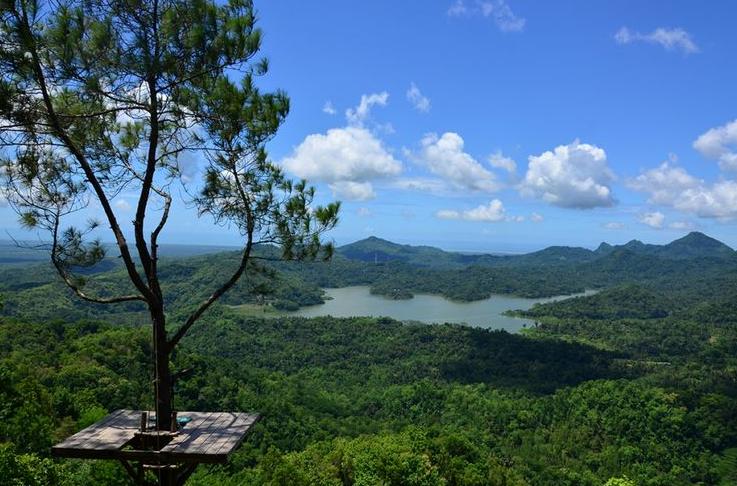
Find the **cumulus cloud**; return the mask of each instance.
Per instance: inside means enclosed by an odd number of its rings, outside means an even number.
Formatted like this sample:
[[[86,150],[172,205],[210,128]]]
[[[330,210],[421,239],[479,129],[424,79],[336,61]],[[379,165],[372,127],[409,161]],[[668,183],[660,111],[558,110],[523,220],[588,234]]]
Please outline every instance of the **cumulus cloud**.
[[[699,53],[699,49],[688,32],[680,28],[658,28],[652,32],[648,33],[642,33],[630,30],[626,27],[622,27],[614,36],[616,42],[620,44],[629,44],[637,42],[642,42],[654,44],[658,44],[668,50],[679,50],[685,54]]]
[[[649,202],[654,204],[673,205],[685,190],[691,189],[700,185],[701,181],[690,175],[682,168],[673,166],[667,162],[663,162],[659,167],[646,171],[630,181],[628,185],[633,189],[641,192],[645,192],[650,194]]]
[[[412,104],[414,108],[423,113],[426,113],[430,111],[431,106],[429,98],[423,95],[419,89],[413,81],[406,93],[407,100]]]
[[[327,114],[332,115],[336,115],[337,111],[330,100],[327,100],[323,106],[322,111]]]
[[[450,17],[473,16],[478,15],[487,18],[491,18],[499,30],[503,32],[518,32],[524,29],[526,22],[525,18],[517,16],[505,0],[478,0],[474,3],[469,5],[463,0],[457,0],[451,4],[447,12]]]
[[[517,165],[515,161],[511,158],[504,156],[501,151],[497,151],[489,156],[488,160],[490,165],[495,168],[502,169],[510,173],[515,173]]]
[[[346,199],[364,200],[375,196],[370,180],[398,175],[402,169],[402,164],[391,155],[379,140],[367,129],[359,127],[332,128],[324,134],[312,134],[307,136],[301,144],[294,149],[292,155],[282,160],[281,164],[290,172],[301,178],[329,183],[335,194]]]
[[[487,192],[494,192],[502,188],[494,173],[485,168],[469,154],[464,151],[464,141],[458,133],[447,132],[439,137],[435,134],[428,134],[420,141],[421,149],[414,157],[418,162],[426,166],[431,172],[458,189]]]
[[[329,186],[335,196],[341,199],[356,201],[363,201],[375,198],[376,195],[370,182],[342,181],[339,181],[329,184]]]
[[[506,216],[504,207],[502,203],[499,199],[494,199],[485,205],[483,204],[475,208],[462,211],[447,209],[443,209],[436,212],[436,217],[443,219],[461,219],[470,221],[491,222],[496,222],[506,220]]]
[[[541,222],[544,220],[544,217],[541,215],[535,212],[533,212],[530,217],[530,219],[531,221],[536,223]]]
[[[635,190],[649,194],[649,203],[669,206],[680,211],[707,218],[730,219],[737,217],[737,181],[731,180],[722,180],[710,184],[691,175],[682,168],[672,166],[665,161],[658,167],[645,172],[629,182],[629,186]]]
[[[699,136],[692,146],[705,157],[718,160],[720,168],[724,170],[737,171],[737,152],[734,151],[737,145],[737,119],[722,126],[711,129]]]
[[[559,207],[584,209],[598,207],[609,207],[615,203],[610,186],[614,176],[608,165],[605,151],[597,146],[581,143],[577,140],[570,144],[558,146],[552,151],[547,151],[538,156],[530,156],[526,175],[519,188],[523,195],[535,197]]]
[[[639,220],[642,223],[653,228],[660,229],[662,228],[665,220],[665,217],[663,213],[656,211],[654,212],[650,212],[640,215]]]
[[[362,95],[358,107],[346,109],[346,119],[350,125],[361,127],[369,116],[372,107],[376,105],[381,106],[385,106],[387,105],[389,94],[385,91],[380,93],[366,94]]]

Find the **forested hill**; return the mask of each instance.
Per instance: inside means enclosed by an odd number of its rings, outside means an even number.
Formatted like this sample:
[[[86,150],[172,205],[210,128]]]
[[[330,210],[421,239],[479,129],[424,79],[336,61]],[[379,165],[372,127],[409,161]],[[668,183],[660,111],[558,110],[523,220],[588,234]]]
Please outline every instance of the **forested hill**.
[[[633,244],[590,250],[553,247],[521,258],[482,256],[504,265],[456,263],[431,266],[406,260],[352,259],[341,250],[330,263],[290,263],[274,261],[275,248],[259,248],[256,269],[194,328],[173,360],[175,370],[196,370],[176,385],[178,410],[258,411],[265,417],[226,466],[200,467],[187,484],[195,486],[414,484],[418,485],[607,486],[735,485],[737,474],[737,259],[714,240],[693,234],[666,246]],[[0,327],[0,482],[33,486],[132,485],[118,462],[55,460],[49,458],[49,446],[119,408],[151,407],[152,351],[146,316],[136,305],[93,306],[71,298],[45,263],[0,269],[0,293],[4,299]],[[252,302],[254,306],[300,305],[321,299],[320,286],[367,284],[376,292],[432,292],[460,299],[479,298],[490,292],[529,294],[562,293],[578,287],[604,287],[598,294],[533,307],[527,314],[538,324],[520,334],[450,325],[407,324],[384,318],[308,319],[262,313],[248,316],[232,304]],[[161,271],[173,320],[238,263],[237,251],[162,260]],[[126,278],[117,266],[89,271],[90,286],[102,291],[117,289]],[[459,255],[426,247],[419,249],[426,261]],[[415,248],[367,240],[405,257]],[[535,265],[529,262],[547,260],[558,263]]]
[[[633,240],[623,245],[610,245],[604,241],[595,251],[580,247],[553,246],[531,253],[516,255],[472,254],[446,251],[430,246],[418,246],[397,244],[374,236],[337,248],[338,253],[349,259],[377,263],[395,261],[421,266],[440,267],[464,266],[473,264],[493,266],[544,265],[589,262],[619,251],[628,251],[638,255],[647,255],[667,259],[711,258],[735,258],[735,251],[725,244],[700,232],[691,232],[685,236],[664,245],[647,244],[637,240]]]
[[[223,302],[228,305],[250,304],[285,310],[323,302],[323,288],[368,285],[373,293],[396,299],[408,299],[419,293],[437,294],[459,301],[471,301],[486,298],[493,294],[511,294],[526,297],[545,297],[613,287],[624,284],[637,284],[667,295],[679,304],[688,305],[695,301],[725,298],[726,289],[737,287],[737,254],[727,246],[700,233],[692,233],[667,245],[649,245],[634,241],[622,246],[603,245],[594,251],[582,248],[550,247],[537,252],[514,256],[476,255],[448,252],[433,247],[400,245],[372,237],[340,248],[331,262],[280,262],[275,247],[260,247],[248,276],[226,295]],[[0,290],[5,302],[1,314],[34,319],[99,317],[105,315],[128,321],[140,319],[142,308],[134,303],[95,308],[74,299],[58,280],[48,262],[22,265],[18,263],[0,266]],[[162,260],[161,273],[167,302],[182,311],[207,296],[213,285],[237,267],[239,252],[228,251],[190,256],[169,257]],[[89,289],[104,293],[127,291],[124,270],[112,255],[95,268],[83,270]]]

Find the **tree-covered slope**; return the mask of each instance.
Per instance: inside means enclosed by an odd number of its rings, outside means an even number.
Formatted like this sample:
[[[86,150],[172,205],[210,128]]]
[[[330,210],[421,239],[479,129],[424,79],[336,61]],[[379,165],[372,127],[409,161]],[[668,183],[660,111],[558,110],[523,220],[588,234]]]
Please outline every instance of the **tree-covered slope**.
[[[403,325],[389,319],[242,319],[222,308],[187,338],[175,360],[176,369],[194,368],[194,374],[177,385],[178,409],[259,411],[265,417],[226,467],[201,467],[188,485],[406,484],[413,477],[414,484],[601,485],[612,478],[629,478],[635,485],[717,484],[732,473],[722,458],[737,442],[734,430],[735,388],[723,371],[734,366],[734,349],[722,344],[730,335],[692,339],[692,346],[676,355],[665,339],[653,340],[650,349],[637,349],[623,341],[623,351],[606,351],[584,344],[542,336],[543,327],[529,337],[454,326]],[[0,467],[5,479],[21,478],[21,484],[130,484],[119,465],[113,462],[48,461],[48,445],[116,408],[150,406],[150,347],[147,328],[78,323],[38,323],[0,319],[0,389],[3,419],[0,423]],[[683,321],[678,325],[692,332],[701,325]],[[670,337],[672,325],[660,331]],[[668,360],[670,365],[651,364]]]

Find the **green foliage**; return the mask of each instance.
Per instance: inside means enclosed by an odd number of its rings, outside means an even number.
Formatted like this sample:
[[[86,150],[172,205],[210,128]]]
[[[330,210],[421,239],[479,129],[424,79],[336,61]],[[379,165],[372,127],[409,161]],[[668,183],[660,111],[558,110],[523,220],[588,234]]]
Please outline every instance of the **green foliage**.
[[[734,428],[735,391],[715,384],[713,371],[723,369],[723,360],[695,370],[690,353],[673,357],[673,366],[648,368],[649,355],[606,352],[584,345],[456,326],[403,325],[388,319],[348,319],[242,318],[224,311],[192,333],[175,358],[176,368],[195,368],[195,374],[177,385],[178,409],[259,411],[265,417],[228,467],[200,468],[191,484],[401,484],[512,485],[604,484],[608,479],[628,477],[637,485],[712,484],[730,472],[720,456],[722,449],[737,446]],[[46,437],[29,445],[25,450],[44,455],[51,440],[65,436],[111,409],[148,406],[150,375],[144,364],[150,360],[147,329],[84,323],[53,326],[8,320],[0,321],[0,346],[7,384],[42,382],[51,405],[36,412],[50,427],[34,431]],[[111,477],[126,478],[114,464],[91,468],[85,463],[61,462],[70,480],[103,484]],[[21,430],[8,438],[20,448],[29,438]],[[16,408],[8,408],[7,422],[15,423]],[[699,388],[687,391],[699,377],[705,381]],[[662,347],[652,353],[663,356],[670,348]],[[2,385],[13,390],[25,387]]]
[[[41,458],[36,455],[19,453],[11,444],[0,443],[0,476],[2,483],[8,486],[40,486],[73,484],[69,481],[65,480],[62,468],[51,460]]]
[[[177,409],[259,411],[264,417],[227,466],[201,467],[189,482],[195,485],[327,484],[572,485],[646,485],[729,484],[734,483],[737,411],[737,322],[726,283],[732,279],[729,261],[722,261],[723,273],[716,272],[709,260],[668,260],[646,253],[605,249],[598,263],[604,268],[629,260],[632,266],[606,277],[612,282],[633,277],[638,283],[615,285],[594,295],[538,306],[530,311],[539,325],[521,335],[450,325],[407,325],[388,319],[291,318],[274,312],[267,318],[248,317],[220,306],[184,341],[174,357],[175,369],[194,368],[194,374],[176,384]],[[120,324],[135,312],[124,308],[98,315],[114,323],[47,321],[39,325],[25,319],[0,318],[0,438],[13,444],[3,460],[15,477],[27,473],[19,464],[30,461],[32,471],[56,471],[49,484],[125,484],[127,479],[117,464],[45,460],[49,445],[114,409],[150,407],[151,351],[148,328]],[[588,268],[588,276],[601,272],[592,262],[555,264],[556,270],[521,266],[423,268],[404,262],[356,262],[339,255],[330,263],[298,264],[266,261],[254,278],[236,288],[227,304],[291,305],[321,296],[319,286],[329,282],[369,282],[379,278],[406,279],[408,288],[427,288],[430,274],[442,281],[433,288],[449,293],[455,275],[488,285],[485,290],[517,275],[516,290],[548,279],[554,289],[553,274]],[[179,306],[196,294],[195,288],[231,264],[238,255],[225,253],[162,262],[165,287]],[[42,293],[47,287],[41,266],[1,278],[10,314],[49,315],[65,306]],[[117,288],[120,269],[97,273],[97,280]],[[663,274],[644,277],[636,262],[646,263]],[[279,255],[275,249],[258,248],[264,259]],[[479,290],[458,286],[467,296]],[[69,303],[70,316],[78,309]]]
[[[147,310],[160,350],[174,348],[203,313],[255,265],[249,262],[254,245],[278,246],[281,257],[290,260],[330,259],[333,245],[322,240],[323,234],[337,225],[340,202],[316,205],[315,190],[304,180],[293,182],[269,159],[264,145],[274,137],[289,112],[289,98],[282,91],[266,92],[257,87],[256,79],[268,72],[268,61],[257,58],[262,38],[251,1],[204,2],[196,0],[158,2],[90,0],[72,0],[62,3],[13,0],[0,3],[0,92],[9,98],[0,103],[0,116],[6,123],[0,132],[2,191],[26,227],[45,231],[50,242],[46,247],[55,271],[79,299],[100,304],[122,303],[113,313],[127,312],[132,320]],[[180,295],[176,284],[164,295],[159,275],[158,236],[166,225],[177,192],[202,215],[237,231],[243,243],[234,264],[203,283],[201,288],[188,287],[188,304],[168,313],[170,303]],[[100,227],[107,227],[126,271],[99,272],[108,249],[98,240],[88,241]],[[139,192],[132,226],[124,226],[113,201],[126,186]],[[68,226],[69,215],[87,209],[92,201],[98,203],[107,224],[91,220],[80,227]],[[181,166],[193,158],[203,162],[202,179],[192,187]],[[74,305],[62,306],[53,317],[70,319],[79,317]],[[13,316],[26,299],[20,298],[10,305]],[[167,319],[178,328],[170,337],[165,328]],[[169,407],[168,395],[161,392],[163,410]],[[165,369],[159,383],[167,390]]]
[[[649,319],[666,317],[669,310],[675,306],[663,296],[636,284],[629,284],[602,291],[592,296],[578,297],[563,301],[536,305],[531,309],[520,313],[520,315],[533,318],[547,316],[563,319],[573,317],[591,319]]]
[[[626,477],[621,477],[623,478],[611,478],[603,485],[606,486],[637,486],[635,485],[637,484],[630,480]]]

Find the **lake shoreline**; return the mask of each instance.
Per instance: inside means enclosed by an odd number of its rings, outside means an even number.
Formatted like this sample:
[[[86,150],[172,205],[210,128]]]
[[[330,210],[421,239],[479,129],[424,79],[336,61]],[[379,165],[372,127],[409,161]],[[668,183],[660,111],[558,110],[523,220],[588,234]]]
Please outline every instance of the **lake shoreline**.
[[[454,301],[442,296],[430,294],[414,294],[411,299],[394,299],[370,292],[370,286],[363,285],[323,289],[327,297],[324,303],[303,307],[295,311],[285,312],[285,315],[304,317],[319,317],[323,316],[342,317],[367,316],[372,317],[387,317],[401,321],[409,321],[433,324],[451,323],[489,329],[503,329],[509,332],[518,332],[526,328],[534,326],[535,320],[515,315],[507,315],[513,311],[524,311],[536,304],[556,301],[594,294],[597,290],[588,290],[582,293],[541,298],[528,298],[512,296],[507,294],[493,294],[488,298],[469,302],[463,301]]]

